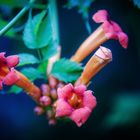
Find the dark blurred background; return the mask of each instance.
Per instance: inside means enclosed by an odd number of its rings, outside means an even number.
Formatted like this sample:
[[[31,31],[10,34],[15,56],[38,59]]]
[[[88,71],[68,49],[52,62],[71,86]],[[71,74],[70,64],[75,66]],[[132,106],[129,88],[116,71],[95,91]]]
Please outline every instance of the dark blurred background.
[[[140,140],[140,81],[139,83],[140,75],[140,27],[140,9],[133,5],[133,2],[129,0],[96,0],[91,6],[89,15],[91,28],[94,31],[99,25],[93,22],[91,17],[98,9],[106,9],[109,11],[111,18],[120,24],[123,29],[129,36],[129,45],[127,50],[124,50],[117,41],[111,40],[103,45],[111,49],[113,54],[113,61],[94,77],[89,87],[89,89],[93,90],[98,102],[97,106],[88,120],[80,129],[73,123],[60,121],[54,126],[49,126],[45,117],[39,117],[34,114],[33,109],[35,107],[35,103],[24,93],[16,95],[12,94],[10,95],[4,94],[0,94],[0,140],[7,140],[11,139],[18,140],[35,140],[42,139],[40,140],[59,139],[90,139],[99,140],[106,139],[110,140],[127,139]],[[69,10],[63,7],[65,0],[58,0],[60,38],[62,47],[62,57],[70,58],[73,53],[75,52],[78,47],[86,38],[88,34],[81,16],[76,9]],[[9,55],[18,52],[28,51],[24,47],[12,39],[5,37],[0,37],[0,51],[6,51]],[[83,63],[85,64],[90,57],[90,55]]]

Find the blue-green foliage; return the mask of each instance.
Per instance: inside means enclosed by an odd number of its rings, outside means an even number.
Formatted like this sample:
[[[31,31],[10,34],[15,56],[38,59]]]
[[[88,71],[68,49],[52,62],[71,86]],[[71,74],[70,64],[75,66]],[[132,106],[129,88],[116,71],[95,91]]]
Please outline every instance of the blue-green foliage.
[[[8,90],[8,94],[18,94],[22,92],[22,88],[19,87],[15,85],[11,86],[10,90]]]
[[[19,62],[18,66],[22,66],[26,65],[39,63],[39,60],[32,54],[26,53],[22,53],[18,55],[19,57]]]
[[[67,59],[63,59],[65,58],[61,59],[55,62],[55,64],[53,66],[51,73],[53,75],[61,81],[63,81],[67,83],[68,82],[74,82],[80,75],[83,69],[80,65],[80,64],[74,62]]]
[[[140,8],[140,0],[133,0],[134,4],[139,8]]]
[[[39,14],[38,14],[32,18],[31,13],[30,11],[29,17],[24,30],[23,35],[23,39],[26,46],[30,49],[37,49],[45,47],[50,43],[52,36],[52,31],[49,17],[46,15],[46,11],[44,11]]]
[[[21,73],[22,73],[26,76],[32,81],[35,81],[33,80],[44,78],[41,72],[36,69],[37,68],[31,67],[25,67],[27,68],[23,68],[21,71]]]

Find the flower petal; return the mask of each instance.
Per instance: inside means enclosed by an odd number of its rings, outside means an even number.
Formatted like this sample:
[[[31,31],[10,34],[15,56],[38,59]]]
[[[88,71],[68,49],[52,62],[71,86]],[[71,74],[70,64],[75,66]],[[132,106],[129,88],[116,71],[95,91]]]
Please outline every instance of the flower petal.
[[[105,10],[100,10],[94,14],[92,18],[93,18],[93,20],[97,23],[104,23],[101,25],[104,31],[107,38],[110,39],[114,39],[119,40],[119,41],[123,48],[127,48],[128,44],[128,36],[124,33],[119,25],[120,24],[118,24],[115,22],[109,19],[109,16],[107,11]]]
[[[6,61],[5,54],[5,52],[1,52],[0,55],[0,60],[2,61]]]
[[[2,90],[3,86],[2,85],[2,81],[0,79],[0,90]]]
[[[62,98],[65,99],[71,96],[72,94],[73,89],[74,89],[72,84],[68,84],[66,85],[62,88],[58,88],[57,92],[58,94],[58,98]]]
[[[118,26],[120,25],[113,21],[110,21],[111,25],[112,25],[115,32],[122,32],[122,30],[120,26]]]
[[[7,64],[9,68],[14,67],[19,63],[19,57],[16,55],[11,55],[13,56],[9,56],[5,59],[7,60]]]
[[[91,113],[91,111],[88,107],[84,107],[84,108],[77,109],[71,113],[73,114],[70,115],[70,119],[74,121],[77,125],[79,127],[86,122]]]
[[[80,85],[75,87],[74,86],[74,91],[77,95],[78,94],[82,95],[86,90],[86,86],[84,85]]]
[[[119,34],[118,32],[118,37],[120,44],[124,47],[122,48],[127,48],[128,44],[128,37],[124,32],[120,32]]]
[[[84,94],[83,101],[83,105],[91,109],[91,111],[94,107],[95,109],[96,104],[97,104],[95,96],[93,96],[92,91],[88,90],[89,91],[85,91]]]
[[[109,16],[107,11],[105,10],[101,10],[97,11],[93,16],[92,19],[97,23],[102,23],[106,21],[107,19],[108,21],[108,16]]]
[[[73,109],[72,108],[66,101],[62,99],[58,99],[56,103],[56,117],[62,117],[69,116],[72,112]]]
[[[113,24],[112,26],[111,22],[107,21],[105,21],[102,25],[104,31],[107,38],[110,39],[118,39],[118,37],[115,30],[114,29]]]
[[[3,83],[6,85],[11,85],[18,81],[19,79],[19,78],[14,69],[10,69],[12,70],[3,78]]]

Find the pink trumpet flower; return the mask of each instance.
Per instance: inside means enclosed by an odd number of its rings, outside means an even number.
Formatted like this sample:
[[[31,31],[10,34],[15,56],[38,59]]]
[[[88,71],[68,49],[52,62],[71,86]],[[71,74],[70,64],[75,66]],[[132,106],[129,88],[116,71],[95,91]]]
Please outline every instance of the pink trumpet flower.
[[[119,40],[119,41],[122,46],[122,47],[127,48],[128,44],[128,36],[124,33],[119,25],[115,22],[111,20],[110,20],[108,12],[105,10],[99,10],[98,12],[93,15],[93,20],[97,23],[103,23],[102,26],[104,30],[105,34],[106,35],[108,39],[114,39]]]
[[[98,12],[93,15],[93,20],[97,23],[102,23],[86,40],[82,43],[76,52],[71,58],[71,60],[79,63],[80,62],[84,59],[91,53],[104,43],[109,40],[112,39],[118,40],[122,46],[123,48],[127,48],[128,44],[128,36],[124,33],[119,25],[115,22],[109,19],[108,12],[105,10],[99,10]]]
[[[88,90],[86,92],[86,86],[84,85],[80,85],[75,87],[71,84],[68,84],[62,88],[58,88],[57,93],[58,91],[58,99],[55,104],[56,110],[56,117],[68,117],[76,123],[78,127],[79,127],[86,122],[92,111],[95,108],[96,104],[96,98],[92,95],[92,91]]]
[[[15,83],[19,80],[19,78],[14,69],[14,68],[19,62],[19,57],[17,55],[13,55],[11,56],[5,57],[5,53],[3,52],[1,53],[0,54],[0,90],[2,89],[2,85],[4,84],[7,85],[11,85]]]

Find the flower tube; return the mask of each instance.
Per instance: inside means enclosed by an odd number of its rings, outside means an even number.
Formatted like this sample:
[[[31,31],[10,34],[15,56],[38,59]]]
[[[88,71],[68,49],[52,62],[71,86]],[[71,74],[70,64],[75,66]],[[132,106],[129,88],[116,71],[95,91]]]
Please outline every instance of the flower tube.
[[[38,103],[39,103],[39,100],[41,96],[41,92],[39,88],[32,83],[28,78],[21,73],[16,70],[15,71],[17,75],[18,75],[19,79],[16,83],[15,81],[15,85],[16,85],[24,89],[27,94],[34,100]]]
[[[82,73],[80,77],[76,82],[75,85],[79,85],[82,84],[87,85],[89,81],[90,81],[93,76],[94,76],[105,66],[112,60],[112,55],[111,50],[108,49],[102,46],[95,52],[95,53],[88,62],[85,67],[83,72]]]
[[[85,40],[76,52],[72,57],[71,60],[76,62],[80,62],[86,57],[93,51],[98,47],[108,40],[110,39],[114,39],[119,41],[123,48],[127,48],[128,44],[128,36],[124,33],[119,25],[115,22],[109,19],[109,16],[107,11],[105,10],[99,10],[98,12],[93,15],[93,20],[97,23],[102,23],[89,37]]]
[[[3,84],[8,85],[12,85],[14,84],[24,89],[34,100],[38,102],[39,99],[41,95],[40,93],[40,89],[36,86],[26,77],[22,74],[13,68],[19,63],[19,57],[17,55],[13,55],[6,57],[5,58],[5,53],[3,52],[1,53],[0,54],[0,89],[1,91],[2,87]]]

